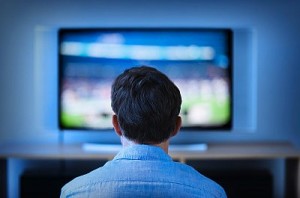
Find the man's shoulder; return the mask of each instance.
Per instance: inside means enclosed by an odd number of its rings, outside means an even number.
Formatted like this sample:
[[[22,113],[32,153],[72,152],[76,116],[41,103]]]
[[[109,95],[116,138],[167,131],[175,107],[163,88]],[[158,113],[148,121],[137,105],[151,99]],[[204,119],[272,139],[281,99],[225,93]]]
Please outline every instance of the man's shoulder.
[[[179,163],[175,162],[178,170],[177,170],[176,174],[174,174],[179,180],[181,184],[190,186],[194,188],[198,189],[202,191],[210,191],[213,193],[217,193],[217,194],[221,193],[221,194],[225,193],[223,188],[216,182],[202,174],[202,173],[198,171],[194,168],[193,167],[186,164]],[[182,172],[181,174],[179,173]]]
[[[61,190],[61,197],[67,197],[64,195],[68,195],[76,193],[82,191],[89,186],[94,185],[94,183],[99,182],[97,178],[101,173],[102,167],[100,167],[86,174],[82,175],[79,176],[73,179],[64,185]]]
[[[171,161],[165,162],[141,160],[137,161],[133,160],[114,160],[107,163],[103,166],[85,175],[76,178],[64,186],[62,190],[62,195],[67,194],[81,193],[82,192],[93,186],[95,192],[101,189],[105,191],[113,185],[117,185],[119,190],[126,182],[125,189],[127,184],[130,184],[131,188],[136,185],[136,187],[143,185],[150,189],[156,185],[163,189],[167,189],[173,194],[176,190],[176,194],[181,193],[189,192],[193,194],[205,194],[205,197],[226,197],[225,193],[222,187],[212,180],[206,177],[189,165]]]

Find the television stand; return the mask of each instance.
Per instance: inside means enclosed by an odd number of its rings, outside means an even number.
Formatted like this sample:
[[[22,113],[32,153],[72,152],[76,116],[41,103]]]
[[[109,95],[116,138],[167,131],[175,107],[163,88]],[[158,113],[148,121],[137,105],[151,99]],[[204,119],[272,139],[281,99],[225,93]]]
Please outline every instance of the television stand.
[[[181,162],[215,160],[212,164],[216,164],[216,168],[228,168],[232,170],[239,167],[241,161],[245,160],[245,166],[248,167],[248,160],[253,161],[260,167],[268,160],[267,164],[269,167],[269,159],[276,164],[278,160],[284,160],[284,166],[279,169],[279,174],[275,183],[283,186],[285,195],[280,197],[293,198],[300,198],[300,193],[299,189],[300,181],[300,150],[289,142],[255,142],[251,141],[249,142],[239,142],[209,143],[209,148],[204,152],[202,151],[174,151],[170,150],[169,155],[175,160]],[[48,144],[32,142],[21,142],[16,142],[0,143],[0,197],[11,197],[9,193],[18,191],[11,191],[10,184],[15,187],[19,185],[19,173],[14,174],[12,178],[13,182],[8,185],[7,178],[12,171],[14,171],[14,167],[18,164],[20,160],[30,160],[40,166],[44,164],[43,160],[55,160],[58,162],[81,160],[91,161],[92,160],[101,160],[105,161],[110,160],[117,154],[111,150],[108,152],[90,152],[83,150],[83,145],[78,143],[68,144],[48,143]],[[223,159],[226,164],[237,161],[237,166],[231,167],[220,163]],[[121,148],[121,144],[113,144],[113,148]],[[104,150],[108,148],[107,145],[101,145]],[[185,145],[173,145],[178,148]],[[248,181],[248,176],[244,181]],[[50,191],[53,186],[49,186]],[[18,159],[11,161],[9,159]],[[280,190],[275,189],[278,193]],[[276,172],[278,167],[276,166]]]
[[[195,151],[197,152],[206,151],[208,147],[207,144],[203,143],[200,143],[196,144],[170,144],[169,149],[169,151],[174,152],[172,151],[177,152],[195,152]]]
[[[89,143],[85,143],[82,145],[82,149],[85,151],[90,152],[103,152],[107,153],[108,152],[112,153],[116,153],[120,151],[122,149],[122,145],[120,144],[107,144]],[[170,144],[169,149],[170,152],[197,152],[206,151],[207,149],[207,144],[203,143],[199,144]]]
[[[98,152],[103,153],[101,152],[110,153],[115,153],[119,152],[122,148],[122,145],[120,144],[108,144],[92,143],[85,143],[82,145],[82,149],[85,151],[90,152]]]

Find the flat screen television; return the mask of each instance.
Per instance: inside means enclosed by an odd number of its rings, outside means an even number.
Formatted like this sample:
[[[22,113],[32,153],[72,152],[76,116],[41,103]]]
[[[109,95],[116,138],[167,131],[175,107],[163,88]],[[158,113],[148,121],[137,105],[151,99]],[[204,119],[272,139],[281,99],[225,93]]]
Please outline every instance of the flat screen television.
[[[98,131],[112,129],[111,118],[113,114],[110,103],[110,93],[113,80],[127,68],[142,65],[152,66],[164,73],[179,87],[183,101],[180,114],[183,120],[182,129],[198,131],[205,130],[230,130],[233,122],[233,100],[232,93],[233,79],[232,75],[233,67],[232,47],[233,37],[232,30],[225,28],[87,28],[63,28],[58,31],[59,88],[58,101],[58,120],[60,130],[91,130]]]

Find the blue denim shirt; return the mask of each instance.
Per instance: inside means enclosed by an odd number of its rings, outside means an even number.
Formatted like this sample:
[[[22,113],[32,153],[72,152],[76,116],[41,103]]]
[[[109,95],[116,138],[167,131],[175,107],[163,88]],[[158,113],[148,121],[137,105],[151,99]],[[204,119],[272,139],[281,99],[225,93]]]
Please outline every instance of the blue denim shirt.
[[[221,186],[202,175],[191,167],[184,164],[175,162],[160,148],[155,146],[141,145],[135,145],[123,149],[117,154],[113,160],[108,162],[103,166],[85,175],[76,178],[63,187],[61,193],[61,197],[105,197],[103,198],[120,197],[178,197],[225,198],[226,194]]]

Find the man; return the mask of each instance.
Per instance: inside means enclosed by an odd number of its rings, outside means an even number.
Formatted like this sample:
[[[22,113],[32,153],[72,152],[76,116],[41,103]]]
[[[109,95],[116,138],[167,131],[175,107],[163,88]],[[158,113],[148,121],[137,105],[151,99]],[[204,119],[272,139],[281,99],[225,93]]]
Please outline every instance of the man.
[[[62,188],[61,197],[173,197],[189,197],[222,198],[226,197],[224,190],[218,184],[202,175],[195,170],[190,166],[172,161],[171,157],[167,154],[170,138],[177,134],[181,126],[181,119],[179,115],[181,104],[181,97],[180,92],[176,86],[167,76],[155,69],[147,66],[130,68],[117,77],[112,86],[111,97],[111,105],[115,114],[112,119],[115,132],[120,137],[123,147],[113,160],[108,162],[103,166],[87,174],[74,179]]]

